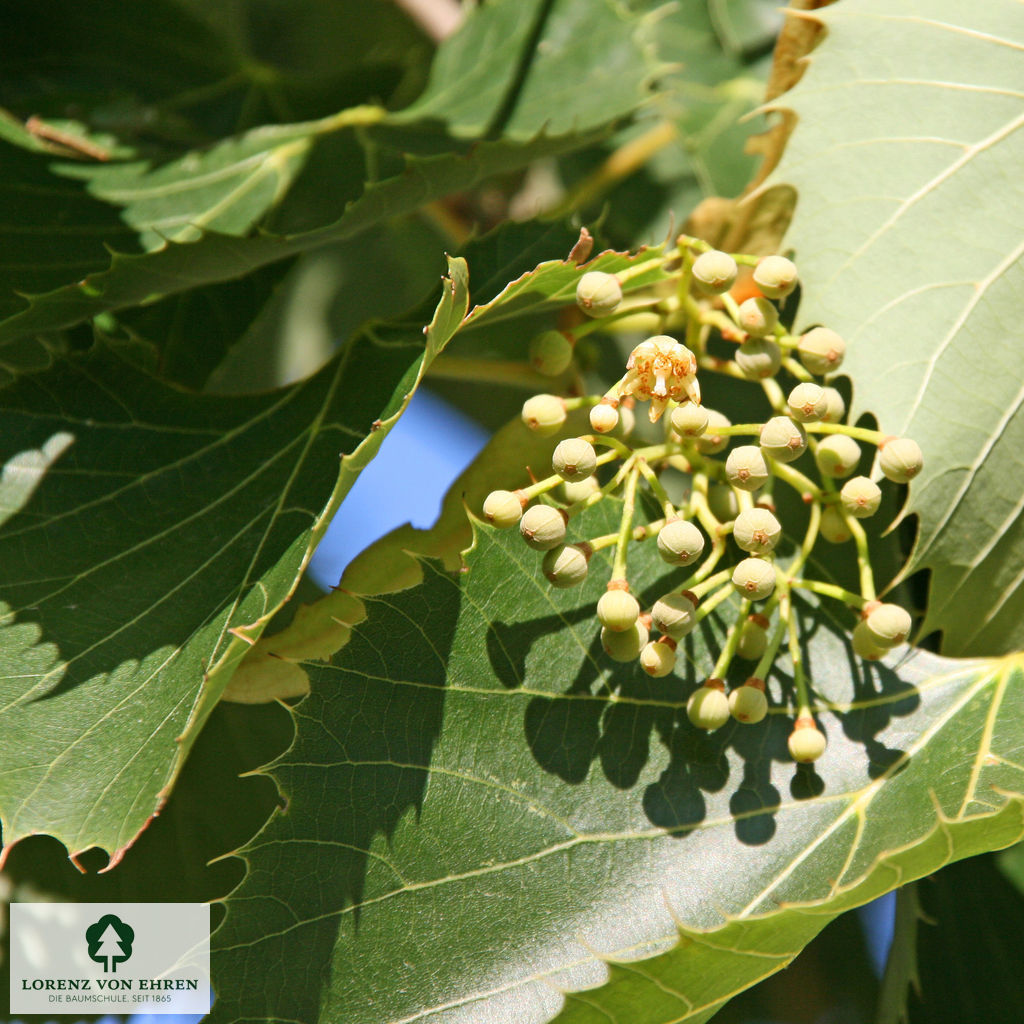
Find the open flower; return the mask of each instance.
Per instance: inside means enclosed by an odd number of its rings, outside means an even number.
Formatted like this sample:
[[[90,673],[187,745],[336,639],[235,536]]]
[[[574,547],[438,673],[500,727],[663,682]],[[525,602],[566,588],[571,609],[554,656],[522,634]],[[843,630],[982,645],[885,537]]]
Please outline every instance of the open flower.
[[[701,401],[700,388],[696,378],[697,366],[696,358],[690,350],[670,336],[660,335],[645,340],[634,348],[626,364],[627,372],[620,385],[619,392],[622,396],[634,395],[637,399],[651,402],[649,417],[652,423],[659,421],[669,401],[682,402],[689,400],[697,404]]]

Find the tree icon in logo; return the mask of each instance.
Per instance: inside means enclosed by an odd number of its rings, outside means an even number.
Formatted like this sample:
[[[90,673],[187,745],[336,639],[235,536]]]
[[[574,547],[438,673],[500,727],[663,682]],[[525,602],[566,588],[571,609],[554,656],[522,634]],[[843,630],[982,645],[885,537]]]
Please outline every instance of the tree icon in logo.
[[[93,961],[104,964],[104,972],[116,972],[117,964],[128,960],[132,954],[132,945],[135,933],[131,927],[113,914],[106,914],[86,929],[85,935],[88,946],[88,955]]]

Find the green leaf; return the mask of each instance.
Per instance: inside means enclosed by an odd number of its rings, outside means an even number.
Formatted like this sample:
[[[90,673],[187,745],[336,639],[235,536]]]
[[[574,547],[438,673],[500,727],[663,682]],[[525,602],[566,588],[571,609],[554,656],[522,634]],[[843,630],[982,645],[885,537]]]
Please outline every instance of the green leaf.
[[[0,229],[5,248],[5,312],[8,316],[24,306],[22,299],[9,292],[38,293],[73,280],[71,287],[92,295],[89,275],[109,265],[111,251],[163,250],[170,244],[199,240],[206,232],[244,236],[282,201],[319,137],[380,120],[384,113],[379,107],[346,110],[324,121],[264,127],[162,164],[144,160],[105,163],[61,161],[5,146],[3,157],[10,173],[3,187],[10,193],[16,213]],[[153,298],[143,291],[136,302]]]
[[[925,469],[911,487],[906,513],[919,516],[920,534],[906,571],[930,569],[930,596],[923,631],[942,630],[942,649],[949,654],[996,653],[1024,647],[1024,590],[1018,581],[1024,523],[1018,494],[1006,482],[1016,478],[1024,432],[1016,323],[1024,273],[1021,257],[1024,143],[1021,121],[1019,53],[1024,37],[1020,6],[1012,0],[966,5],[950,0],[919,0],[896,9],[884,0],[846,0],[817,13],[828,29],[802,81],[779,103],[793,108],[798,121],[777,176],[798,188],[796,215],[787,241],[796,251],[804,288],[799,324],[824,323],[842,333],[850,347],[845,368],[856,381],[853,413],[874,412],[886,433],[912,436],[925,452]]]
[[[501,140],[470,148],[438,132],[429,102],[389,116],[381,106],[356,106],[314,121],[264,126],[176,156],[104,163],[59,161],[11,149],[16,174],[7,181],[16,198],[32,196],[22,222],[1,233],[10,283],[0,341],[68,326],[99,313],[155,301],[189,288],[230,280],[279,259],[347,238],[450,193],[594,141],[604,126],[631,113],[643,100],[651,67],[639,39],[641,21],[607,0],[597,6],[564,0],[536,11],[541,37],[521,40],[503,62],[483,62],[488,74],[503,75],[511,82],[503,93],[511,121]],[[465,23],[471,33],[497,16],[525,23],[516,3],[489,5]],[[571,106],[553,102],[558,89],[577,91],[578,81],[587,80],[586,100],[566,122],[551,113]],[[220,235],[247,235],[257,226],[269,226],[271,234],[227,242]],[[593,86],[604,75],[615,81],[614,99]],[[521,67],[523,48],[537,45],[541,56]],[[376,124],[380,130],[355,142],[347,129],[364,130]],[[402,157],[395,145],[414,152],[418,146],[431,155]],[[334,188],[323,190],[323,173],[332,174]],[[153,251],[134,260],[136,246]],[[174,244],[194,241],[186,251]],[[386,177],[373,181],[378,166]],[[307,162],[316,173],[301,174]],[[71,254],[62,242],[75,240]],[[338,152],[340,135],[349,142]],[[443,56],[438,81],[445,77]]]
[[[194,390],[200,390],[233,347],[243,339],[271,303],[289,267],[285,262],[269,265],[241,278],[181,292],[161,301],[123,311],[118,317],[118,325],[131,336],[145,342],[149,347],[155,372],[163,379]],[[212,387],[211,390],[256,390],[250,387]],[[335,337],[349,337],[355,330],[337,333]],[[273,386],[274,378],[265,386]],[[196,344],[200,336],[203,344]]]
[[[934,877],[918,883],[922,916],[917,928],[919,981],[909,999],[909,1024],[959,1024],[964,1021],[1013,1021],[1024,1016],[1024,981],[1020,972],[1019,937],[1024,929],[1024,899],[997,868],[993,855],[949,866]]]
[[[170,0],[155,0],[129,9],[122,3],[84,5],[68,0],[40,0],[8,11],[0,44],[0,79],[4,86],[4,104],[25,115],[66,117],[69,106],[81,110],[96,129],[160,139],[171,124],[176,135],[192,130],[180,113],[181,106],[194,107],[201,97],[209,103],[208,112],[218,111],[225,85],[238,69],[238,54],[220,29]],[[242,81],[235,86],[241,94]]]
[[[685,698],[708,673],[726,624],[716,611],[682,647],[676,674],[653,680],[633,665],[615,665],[601,653],[594,604],[611,572],[609,548],[594,554],[588,579],[578,590],[552,590],[539,575],[539,558],[514,533],[479,527],[466,574],[450,574],[427,562],[421,587],[365,601],[368,615],[330,666],[307,664],[313,692],[296,710],[294,747],[269,769],[288,804],[244,850],[250,869],[215,940],[216,1020],[265,1019],[379,1024],[383,1021],[543,1020],[660,1022],[705,1020],[729,996],[784,966],[832,916],[955,858],[1013,841],[1022,834],[1022,669],[1016,662],[953,662],[907,649],[851,674],[852,654],[845,631],[809,604],[797,606],[805,636],[814,631],[805,655],[830,748],[814,769],[792,765],[785,751],[790,722],[780,690],[789,667],[769,683],[774,710],[764,724],[699,735],[685,718]],[[647,544],[637,545],[630,562],[646,604],[680,581]],[[617,528],[618,503],[608,500],[571,522],[572,537],[592,537]]]
[[[667,198],[682,219],[703,195],[739,196],[756,169],[757,157],[744,152],[745,141],[760,128],[751,113],[763,98],[768,66],[766,59],[754,61],[745,53],[769,46],[781,24],[777,5],[754,2],[726,5],[709,0],[708,4],[691,4],[666,12],[657,23],[658,54],[678,68],[666,81],[665,93],[659,100],[664,112],[678,124],[681,145],[662,154],[650,171],[658,183],[675,187]],[[679,188],[682,168],[696,181],[688,196]],[[677,168],[675,179],[670,175],[673,162]]]
[[[468,153],[409,159],[405,172],[367,187],[361,197],[350,204],[341,218],[325,227],[286,237],[266,235],[240,239],[209,231],[194,243],[167,243],[149,254],[114,253],[107,270],[96,270],[95,248],[90,250],[91,259],[83,259],[84,280],[29,297],[29,304],[0,323],[0,346],[27,335],[72,325],[104,312],[150,302],[200,286],[235,279],[253,270],[299,253],[352,237],[374,225],[417,209],[421,204],[470,187],[491,176],[521,167],[533,160],[589,143],[597,136],[570,136],[551,139],[541,137],[523,146],[502,142],[482,143]],[[50,218],[36,214],[35,223],[51,224]],[[95,202],[89,208],[97,207],[109,219],[109,209]]]
[[[246,648],[288,597],[336,507],[404,407],[424,371],[457,327],[469,306],[465,261],[454,260],[424,346],[422,328],[392,332],[385,345],[361,334],[314,377],[283,390],[246,397],[189,394],[168,386],[102,348],[61,359],[44,372],[20,378],[6,390],[2,417],[5,470],[0,485],[0,571],[3,599],[0,658],[8,667],[0,686],[0,717],[5,738],[0,765],[0,815],[6,847],[28,834],[47,831],[73,852],[100,845],[117,860],[161,804],[193,742]]]
[[[291,0],[286,4],[261,0],[245,0],[238,44],[244,54],[239,69],[249,77],[248,115],[275,121],[327,116],[343,107],[376,102],[394,109],[405,104],[423,88],[434,47],[400,5],[359,0],[338,0],[326,4],[319,0]],[[199,0],[183,0],[187,6],[198,8],[202,17],[219,14],[223,4],[208,5]],[[252,91],[263,92],[261,105],[252,111]]]
[[[396,122],[438,120],[456,137],[497,137],[525,141],[542,131],[549,135],[586,132],[630,114],[648,98],[649,79],[659,70],[646,38],[650,26],[615,0],[495,0],[474,9],[457,32],[439,47],[425,93],[413,105],[395,118]]]
[[[575,303],[576,287],[583,273],[575,264],[566,259],[546,261],[510,282],[488,302],[474,307],[463,329],[468,332],[490,326],[500,322],[555,311]],[[623,285],[624,295],[667,279],[663,257],[663,246],[642,248],[633,254],[607,251],[586,263],[586,270],[613,273],[629,270],[634,274]],[[641,273],[639,268],[649,263],[649,269]]]
[[[422,88],[433,47],[396,5],[355,0],[294,0],[286,5],[260,0],[206,4],[192,0],[147,0],[145,7],[117,2],[86,6],[73,0],[37,0],[9,12],[0,44],[0,77],[5,105],[20,117],[66,118],[70,109],[86,125],[143,149],[176,153],[264,123],[286,123],[327,116],[343,108],[372,102],[401,107]]]
[[[1000,853],[996,859],[999,868],[1010,882],[1020,893],[1024,894],[1024,845],[1019,844]]]
[[[708,11],[714,23],[716,31],[726,49],[735,54],[741,56],[750,52],[770,48],[779,30],[778,17],[778,7],[769,0],[708,0]]]
[[[55,177],[48,172],[46,158],[0,143],[3,171],[0,177],[0,195],[5,211],[0,237],[3,248],[0,258],[0,317],[7,318],[25,308],[24,294],[44,292],[81,279],[109,264],[108,245],[126,251],[137,251],[137,241],[131,228],[120,219],[118,211],[87,193],[81,186]]]
[[[277,805],[277,792],[269,779],[246,773],[285,750],[292,735],[291,719],[280,706],[245,707],[222,702],[212,712],[159,816],[149,824],[116,870],[103,872],[107,857],[96,848],[80,856],[77,866],[69,860],[66,849],[49,835],[29,836],[10,849],[1,876],[14,886],[13,899],[37,900],[41,897],[78,902],[194,902],[216,900],[238,883],[245,872],[243,863],[229,855],[258,829]]]
[[[561,161],[571,186],[570,199],[601,218],[602,228],[617,245],[627,246],[658,237],[683,222],[702,199],[709,196],[732,197],[740,194],[752,177],[758,160],[745,152],[746,141],[759,127],[751,113],[763,99],[768,67],[767,57],[754,61],[722,42],[726,33],[717,28],[719,11],[708,2],[667,5],[652,1],[639,5],[653,21],[651,35],[658,57],[669,70],[659,77],[659,88],[649,107],[634,122],[617,132],[604,147],[570,155]],[[645,153],[642,164],[609,191],[606,162],[617,152],[620,165],[631,150]],[[736,11],[743,25],[728,21],[729,32],[755,32],[747,18],[768,13],[762,4]],[[771,20],[778,21],[777,5],[770,4]]]
[[[120,210],[122,219],[139,233],[140,245],[146,250],[160,247],[167,241],[179,242],[196,240],[207,230],[244,236],[284,195],[304,163],[318,133],[325,126],[307,123],[259,128],[239,137],[228,139],[204,151],[190,153],[176,160],[155,166],[146,160],[101,165],[57,164],[51,168],[57,176],[85,182],[89,193]]]

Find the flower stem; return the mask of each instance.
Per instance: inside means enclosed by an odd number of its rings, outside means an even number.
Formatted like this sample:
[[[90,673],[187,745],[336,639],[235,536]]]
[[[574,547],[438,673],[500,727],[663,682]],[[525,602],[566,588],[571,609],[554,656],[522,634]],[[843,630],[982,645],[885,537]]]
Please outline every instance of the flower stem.
[[[751,602],[745,598],[741,600],[738,615],[727,635],[726,640],[711,673],[711,677],[724,679],[726,675],[739,643],[742,626],[750,612]]]
[[[644,477],[653,493],[662,506],[666,520],[676,515],[676,509],[656,474],[651,468],[644,458],[639,458],[637,462],[640,472]]]
[[[583,435],[582,438],[592,445],[603,445],[610,449],[620,457],[624,459],[632,457],[634,453],[632,449],[625,443],[609,434],[597,434],[595,435]]]
[[[695,615],[695,619],[699,621],[711,614],[718,606],[727,600],[732,596],[733,590],[731,586],[723,586],[700,604]]]
[[[763,424],[759,423],[747,423],[743,424],[731,424],[728,426],[715,426],[713,429],[715,434],[723,436],[735,436],[750,435],[759,436]]]
[[[780,620],[768,641],[765,651],[759,660],[753,675],[758,678],[766,681],[779,649],[787,631],[787,626],[785,622]],[[767,608],[765,614],[767,618]]]
[[[696,592],[698,587],[705,588],[716,585],[713,581],[717,581],[723,578],[731,576],[731,570],[726,569],[714,576],[710,575],[725,551],[725,542],[723,537],[716,535],[713,540],[712,550],[696,572],[683,584],[682,589]]]
[[[889,436],[883,432],[839,423],[818,422],[804,425],[808,433],[823,434],[844,434],[857,440],[861,440],[877,446]]]
[[[699,598],[717,588],[722,587],[727,597],[732,590],[730,581],[728,588],[722,586],[731,580],[731,570],[725,569],[692,585],[685,585],[680,589],[688,590]]]
[[[627,476],[624,490],[622,515],[616,542],[616,549],[613,561],[612,574],[612,580],[625,579],[627,565],[628,545],[631,538],[633,517],[635,510],[636,491],[640,473],[640,466],[638,461],[634,459]]]
[[[792,607],[791,596],[788,583],[783,582],[780,597],[780,617],[785,623],[788,636],[788,647],[792,663],[797,702],[796,718],[811,717],[810,703],[807,684],[804,672],[802,653],[800,648],[797,622]]]
[[[786,397],[781,387],[774,378],[766,378],[761,381],[762,387],[769,402],[776,413],[783,414],[787,413],[787,406]]]
[[[525,361],[481,359],[440,354],[430,365],[429,376],[440,379],[466,381],[477,383],[492,383],[527,388],[535,391],[547,383],[550,387],[550,378],[545,378]]]
[[[804,366],[796,360],[790,357],[784,357],[782,363],[783,367],[796,378],[802,382],[814,382],[814,378]]]
[[[810,505],[810,516],[806,532],[797,558],[790,566],[788,572],[790,579],[797,572],[801,571],[808,559],[818,536],[822,507],[821,502],[816,500]]]
[[[805,501],[822,501],[823,493],[820,487],[804,474],[797,470],[793,469],[791,465],[768,458],[769,467],[773,475],[787,483],[799,493]]]
[[[858,520],[842,509],[843,518],[855,542],[856,547],[861,591],[865,601],[875,600],[876,594],[873,573],[870,561],[867,538],[863,528]]]
[[[739,326],[739,305],[729,292],[725,292],[721,297],[724,306],[729,316],[734,323],[737,330],[743,331]]]
[[[838,600],[858,610],[866,603],[865,598],[861,595],[845,589],[835,584],[811,579],[790,579],[790,587],[794,589],[801,589]]]

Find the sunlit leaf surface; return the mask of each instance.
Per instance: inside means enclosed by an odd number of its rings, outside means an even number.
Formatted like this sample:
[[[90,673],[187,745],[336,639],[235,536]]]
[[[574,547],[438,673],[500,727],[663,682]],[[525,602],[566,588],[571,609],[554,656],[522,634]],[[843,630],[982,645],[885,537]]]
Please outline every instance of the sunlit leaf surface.
[[[976,4],[929,0],[894,5],[874,0],[845,0],[818,13],[828,30],[800,84],[779,102],[794,109],[799,121],[776,177],[799,190],[795,219],[787,241],[796,251],[805,291],[799,318],[803,326],[823,322],[843,334],[851,347],[845,366],[855,381],[855,412],[874,412],[885,432],[917,439],[925,454],[925,468],[911,488],[907,511],[920,517],[920,536],[908,568],[932,570],[925,631],[941,630],[943,650],[951,654],[990,654],[1024,647],[1024,597],[1020,556],[1024,527],[1020,486],[1024,425],[1018,308],[1024,281],[1024,197],[1019,169],[1024,161],[1020,51],[1024,41],[1024,8],[1013,0]]]
[[[786,964],[835,913],[975,849],[1008,843],[1024,831],[1020,667],[1014,662],[953,662],[906,648],[875,666],[856,663],[843,629],[809,604],[797,607],[809,638],[806,655],[830,749],[814,769],[794,766],[787,754],[786,668],[770,683],[773,711],[765,723],[700,735],[685,718],[685,699],[707,673],[724,631],[715,614],[691,638],[675,674],[655,681],[634,665],[615,665],[601,651],[593,606],[611,572],[606,550],[594,556],[587,582],[578,590],[553,590],[538,572],[541,557],[515,535],[480,528],[467,575],[449,574],[427,562],[423,586],[366,603],[368,616],[330,666],[308,666],[314,691],[296,710],[297,742],[271,769],[288,805],[244,851],[251,867],[218,936],[219,1020],[271,1017],[341,1022],[544,1020],[700,1021],[731,995]],[[630,560],[647,604],[676,581],[646,544]],[[614,530],[618,509],[606,501],[573,525],[578,539]]]
[[[293,387],[253,396],[196,395],[180,391],[149,377],[101,346],[83,357],[70,357],[5,389],[4,472],[0,479],[3,618],[0,630],[0,711],[5,739],[0,755],[0,812],[5,846],[38,831],[60,838],[73,853],[96,845],[118,858],[161,804],[199,729],[248,645],[291,591],[329,517],[408,400],[425,366],[445,344],[467,311],[468,295],[465,261],[454,260],[425,343],[422,327],[393,332],[382,342],[361,334],[317,375]]]

